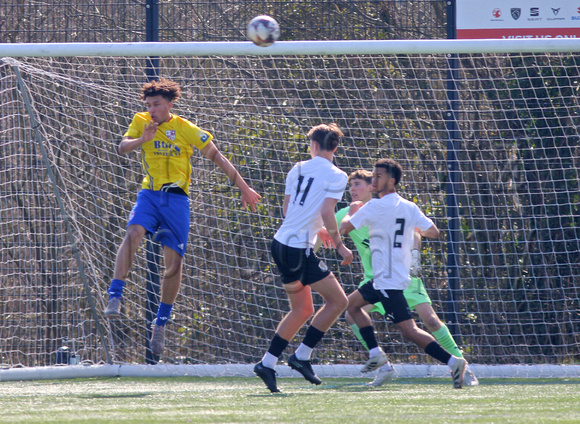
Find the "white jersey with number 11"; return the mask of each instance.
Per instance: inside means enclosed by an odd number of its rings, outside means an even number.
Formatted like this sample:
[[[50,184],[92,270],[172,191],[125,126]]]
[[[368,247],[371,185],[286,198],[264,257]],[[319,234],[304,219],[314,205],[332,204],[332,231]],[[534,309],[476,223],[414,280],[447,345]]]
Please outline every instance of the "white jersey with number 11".
[[[296,163],[287,176],[285,194],[290,196],[287,212],[283,223],[273,238],[285,245],[297,248],[310,248],[314,247],[317,235],[324,224],[320,213],[323,202],[327,198],[341,200],[347,183],[347,174],[334,165],[327,159],[318,156],[310,160]]]

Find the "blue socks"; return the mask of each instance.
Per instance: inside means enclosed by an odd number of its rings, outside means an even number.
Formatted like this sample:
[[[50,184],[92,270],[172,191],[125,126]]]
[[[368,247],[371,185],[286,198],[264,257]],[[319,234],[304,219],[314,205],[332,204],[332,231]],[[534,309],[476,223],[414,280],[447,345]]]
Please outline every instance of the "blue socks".
[[[173,305],[160,302],[156,318],[156,325],[165,326],[170,316],[171,311]],[[123,290],[125,283],[123,280],[117,279],[113,279],[110,286],[108,290],[108,294],[110,295],[110,299],[113,298],[121,298],[122,296]]]
[[[122,280],[118,279],[113,279],[109,288],[108,293],[110,295],[110,299],[113,298],[121,298],[122,296],[123,288],[125,284],[126,283]]]
[[[156,318],[156,320],[155,324],[159,326],[165,326],[170,316],[171,311],[173,305],[160,302]]]

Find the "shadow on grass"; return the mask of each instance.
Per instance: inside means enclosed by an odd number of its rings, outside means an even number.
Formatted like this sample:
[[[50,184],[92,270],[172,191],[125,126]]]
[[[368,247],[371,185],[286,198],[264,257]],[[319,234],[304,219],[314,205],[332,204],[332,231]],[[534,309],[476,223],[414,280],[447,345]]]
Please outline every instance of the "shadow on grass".
[[[290,397],[296,395],[293,393],[277,392],[279,393],[271,393],[255,394],[251,394],[246,396],[249,397],[256,397],[260,398],[273,397]]]
[[[491,378],[493,379],[479,378],[480,385],[500,385],[504,386],[509,385],[576,385],[580,384],[580,378],[548,378],[544,379],[526,378]]]
[[[481,386],[495,386],[518,385],[575,385],[580,384],[580,378],[499,378],[479,378],[479,382]],[[395,385],[399,384],[404,385],[415,385],[419,384],[424,385],[452,385],[451,379],[441,378],[398,378],[389,385]],[[464,386],[464,388],[472,389],[476,389],[477,386],[473,387]],[[386,387],[387,385],[381,386]]]
[[[380,387],[367,386],[366,382],[346,383],[337,382],[324,382],[320,385],[311,385],[307,386],[299,385],[289,385],[283,388],[284,392],[282,393],[275,393],[260,395],[249,395],[252,396],[280,396],[284,395],[291,396],[295,396],[299,395],[308,396],[315,394],[317,392],[331,391],[338,392],[362,392],[381,391],[387,389],[391,391],[398,390],[396,386],[392,384],[380,386]]]
[[[99,399],[122,398],[143,398],[153,394],[154,393],[148,392],[142,393],[127,393],[105,394],[97,394],[79,395],[76,397],[87,399]]]

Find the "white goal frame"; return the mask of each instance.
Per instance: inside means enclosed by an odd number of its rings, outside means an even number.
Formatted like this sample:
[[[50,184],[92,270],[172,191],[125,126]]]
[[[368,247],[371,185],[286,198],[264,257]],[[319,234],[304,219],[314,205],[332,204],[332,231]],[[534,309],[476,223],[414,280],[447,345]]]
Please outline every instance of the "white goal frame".
[[[506,40],[400,40],[378,41],[283,41],[266,48],[256,46],[250,42],[188,42],[172,43],[168,42],[116,43],[0,43],[0,58],[47,57],[98,57],[249,56],[366,55],[394,55],[439,54],[451,55],[462,54],[580,52],[580,39],[510,39]],[[82,365],[56,366],[6,369],[0,370],[0,381],[110,376],[141,376],[145,377],[190,376],[253,376],[251,365],[245,364],[185,365],[86,364]],[[507,365],[495,366],[474,364],[471,369],[480,377],[486,378],[503,377],[549,377],[553,378],[580,377],[580,365]],[[396,366],[400,377],[448,377],[448,368],[440,365],[414,365],[400,364]],[[359,367],[352,365],[315,365],[314,369],[322,377],[360,377]],[[279,366],[278,372],[281,377],[298,376],[286,366]]]

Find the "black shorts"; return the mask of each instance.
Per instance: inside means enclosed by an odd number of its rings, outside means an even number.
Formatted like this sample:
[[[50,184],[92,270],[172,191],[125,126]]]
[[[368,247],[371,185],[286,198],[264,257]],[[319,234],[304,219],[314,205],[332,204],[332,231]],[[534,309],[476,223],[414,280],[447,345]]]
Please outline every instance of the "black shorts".
[[[298,280],[305,286],[319,281],[331,274],[325,262],[316,256],[312,249],[307,249],[295,248],[287,246],[274,239],[271,245],[271,251],[273,258],[282,277],[282,283],[288,284]]]
[[[373,286],[373,280],[371,280],[359,288],[358,289],[364,300],[372,304],[375,304],[381,302],[385,310],[385,316],[389,317],[391,321],[395,324],[412,318],[412,314],[404,295],[403,290],[376,290]]]

